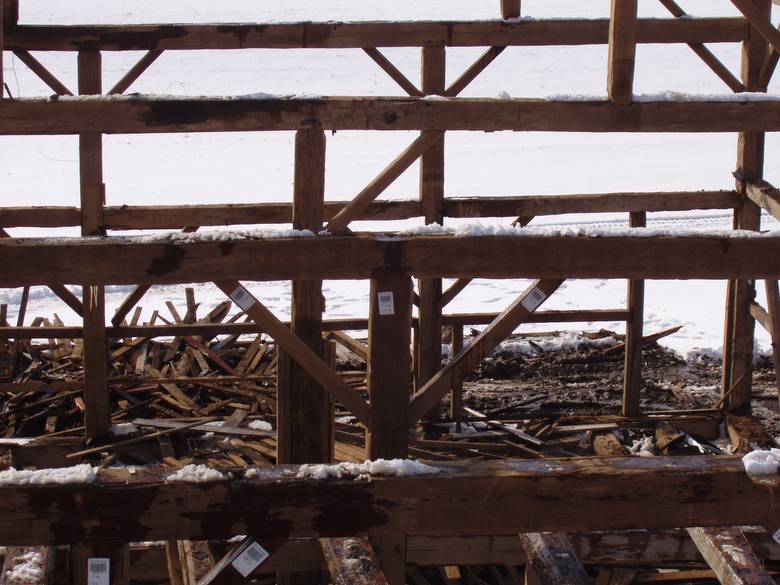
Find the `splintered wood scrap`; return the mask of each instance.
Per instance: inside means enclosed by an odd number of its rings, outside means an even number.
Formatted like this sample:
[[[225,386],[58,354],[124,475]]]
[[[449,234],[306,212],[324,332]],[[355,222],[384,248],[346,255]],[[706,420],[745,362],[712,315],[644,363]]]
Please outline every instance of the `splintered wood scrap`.
[[[663,338],[671,335],[679,331],[683,328],[683,325],[677,326],[660,331],[653,334],[642,337],[642,346],[644,347],[652,344]],[[622,342],[601,351],[603,354],[607,355],[619,352],[625,349],[626,343]]]
[[[364,537],[354,538],[321,538],[319,541],[334,585],[389,585],[380,567],[376,553],[368,539]]]
[[[488,425],[489,427],[499,429],[517,438],[538,448],[543,447],[545,443],[544,441],[530,434],[497,421],[489,420],[487,416],[471,408],[464,406],[463,410],[471,416]]]
[[[255,429],[230,426],[226,424],[220,425],[210,425],[206,423],[218,420],[218,417],[206,417],[193,422],[187,423],[164,419],[135,419],[131,422],[138,427],[165,429],[172,431],[187,429],[191,429],[196,431],[211,432],[217,435],[263,438],[275,437],[275,431],[270,431]]]

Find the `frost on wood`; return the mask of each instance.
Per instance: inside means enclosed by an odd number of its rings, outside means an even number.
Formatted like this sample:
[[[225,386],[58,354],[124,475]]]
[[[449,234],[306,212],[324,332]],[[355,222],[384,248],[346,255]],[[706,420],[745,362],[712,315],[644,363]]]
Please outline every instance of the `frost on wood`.
[[[368,479],[372,477],[387,476],[396,477],[434,474],[444,471],[440,468],[431,466],[410,459],[394,459],[390,460],[378,459],[373,461],[367,460],[363,463],[354,463],[346,462],[332,465],[320,464],[303,464],[295,476],[299,478],[323,480],[328,479],[341,479],[347,477],[353,477],[357,479]]]
[[[748,475],[755,483],[772,487],[778,487],[780,484],[780,449],[773,448],[768,450],[755,450],[745,455],[742,459],[743,464]]]
[[[174,482],[185,482],[198,483],[221,480],[225,476],[219,471],[202,464],[197,465],[190,464],[183,467],[167,477],[165,481]]]
[[[254,420],[249,423],[248,428],[255,430],[272,431],[273,429],[271,423],[261,420]]]
[[[9,583],[42,583],[44,580],[44,559],[42,554],[33,550],[11,560],[7,565],[11,568],[6,570],[3,581]]]
[[[33,485],[56,484],[93,483],[97,480],[97,468],[87,464],[81,464],[72,467],[53,469],[27,470],[17,470],[13,468],[0,472],[0,485]]]

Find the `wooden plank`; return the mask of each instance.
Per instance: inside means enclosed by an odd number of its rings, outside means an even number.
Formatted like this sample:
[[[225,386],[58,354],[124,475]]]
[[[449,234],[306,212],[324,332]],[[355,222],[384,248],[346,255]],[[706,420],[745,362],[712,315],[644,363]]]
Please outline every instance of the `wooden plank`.
[[[347,48],[434,46],[534,46],[608,44],[608,19],[564,19],[510,22],[504,20],[486,21],[351,22],[204,24],[45,26],[20,25],[7,35],[6,48],[36,51],[72,51],[87,46],[106,51],[236,49],[265,48]],[[747,22],[742,18],[696,18],[675,20],[659,19],[642,19],[637,22],[637,41],[642,43],[737,42],[747,39],[749,35]]]
[[[112,324],[117,327],[121,325],[125,318],[129,313],[137,304],[140,300],[151,287],[147,285],[140,285],[133,288],[131,292],[119,306],[111,320]]]
[[[419,420],[437,404],[446,393],[450,392],[454,384],[463,379],[500,343],[555,291],[559,288],[563,281],[559,279],[545,279],[535,281],[470,344],[441,369],[423,386],[414,394],[410,408],[410,421]]]
[[[369,408],[365,401],[315,353],[248,291],[237,281],[224,280],[215,283],[222,291],[241,306],[249,317],[262,326],[266,333],[270,336],[326,390],[335,399],[341,402],[356,418],[367,425],[369,420]]]
[[[323,555],[327,563],[332,583],[336,585],[387,585],[388,582],[380,567],[374,550],[367,538],[324,538],[319,540]]]
[[[71,96],[73,94],[64,84],[30,53],[24,50],[16,50],[13,54],[17,57],[47,85],[51,89],[58,95],[66,95]]]
[[[418,388],[423,386],[441,367],[442,306],[442,282],[440,278],[434,279],[422,279],[418,281],[419,299],[418,312],[417,349],[415,364],[415,380]],[[444,154],[445,140],[443,132],[427,131],[420,136],[433,140],[426,152],[422,155],[419,174],[419,192],[425,224],[444,224]],[[446,75],[446,52],[444,46],[423,48],[421,54],[421,87],[424,95],[443,95],[445,91]],[[440,413],[435,411],[428,413],[436,419]]]
[[[329,463],[333,456],[333,406],[331,397],[293,357],[282,346],[277,367],[277,459],[279,463]],[[326,137],[322,129],[298,130],[295,141],[294,198],[293,228],[308,229],[317,234],[322,228],[325,178]],[[315,355],[323,365],[322,316],[323,309],[322,280],[293,280],[291,302],[292,306],[291,333]]]
[[[451,284],[447,290],[443,292],[441,301],[442,307],[448,304],[461,292],[465,289],[472,280],[473,279],[458,279],[453,283]]]
[[[326,236],[303,238],[278,238],[224,242],[159,242],[123,237],[74,241],[55,241],[43,239],[0,240],[0,263],[9,269],[0,271],[0,286],[7,288],[73,282],[124,284],[167,284],[209,282],[216,273],[232,279],[288,280],[298,278],[350,279],[369,278],[372,272],[387,265],[401,266],[417,277],[473,278],[623,278],[669,279],[777,278],[780,239],[771,235],[751,238],[716,235],[666,236],[620,236],[597,238],[590,236],[454,236],[381,238],[370,234],[358,236]]]
[[[445,217],[503,217],[534,216],[587,212],[680,211],[696,209],[734,209],[740,203],[736,191],[694,191],[696,192],[617,193],[575,195],[475,197],[444,198]],[[158,206],[106,206],[104,214],[107,229],[176,229],[189,225],[209,226],[292,223],[292,203],[260,203],[255,204],[206,204]],[[80,214],[76,207],[5,207],[0,215],[0,227],[59,227],[80,225]],[[405,219],[422,216],[422,206],[419,198],[412,200],[374,201],[357,219],[390,220]],[[325,203],[325,218],[329,219],[345,206],[348,201],[330,201]]]
[[[534,581],[542,585],[586,585],[590,582],[586,573],[566,535],[562,533],[522,533],[518,535],[526,558],[526,572],[532,573]]]
[[[726,399],[726,407],[732,411],[750,407],[751,397],[755,321],[750,314],[750,304],[755,297],[755,284],[749,280],[734,280],[729,283],[727,295],[726,323],[724,339],[724,359],[722,397]],[[760,208],[748,198],[746,181],[762,180],[764,169],[765,134],[761,132],[740,132],[738,142],[737,154],[736,189],[741,195],[741,205],[735,212],[734,228],[758,231],[761,223]],[[771,27],[771,3],[767,0],[757,0],[749,6],[751,17],[751,38],[743,42],[742,49],[741,72],[743,83],[748,91],[761,91],[760,82],[761,68],[769,51],[769,45],[759,34],[760,30],[756,26],[756,21],[765,21]]]
[[[611,0],[611,13],[609,35],[609,59],[607,86],[608,95],[615,105],[629,105],[633,100],[633,88],[636,48],[636,38],[637,0]]]
[[[482,72],[507,48],[502,46],[500,47],[491,47],[484,53],[455,80],[445,91],[444,95],[448,97],[454,97],[458,95]]]
[[[83,361],[84,369],[84,388],[86,437],[90,438],[100,436],[108,432],[110,425],[111,402],[107,382],[108,370],[107,341],[105,335],[105,288],[99,285],[84,286],[83,295],[85,310],[83,319],[84,343]]]
[[[360,341],[341,331],[330,331],[327,336],[353,353],[361,359],[368,362],[369,358],[368,353],[369,351],[367,345]]]
[[[435,144],[438,134],[422,133],[412,144],[401,153],[378,175],[331,219],[325,229],[330,232],[341,232],[345,230],[351,221],[357,218],[366,208],[375,199],[422,155]]]
[[[103,98],[50,101],[32,98],[9,100],[0,113],[0,135],[36,135],[89,133],[128,134],[237,131],[272,131],[295,130],[317,124],[326,130],[421,130],[607,132],[772,132],[780,130],[780,104],[775,100],[717,101],[698,100],[643,102],[622,106],[605,101],[468,98],[453,100],[427,100],[423,98],[351,97],[268,99],[240,98],[181,98],[159,99],[140,96],[132,99]],[[413,154],[410,150],[398,165]]]
[[[105,235],[103,216],[103,208],[105,196],[103,178],[102,137],[98,132],[80,132],[79,139],[79,150],[82,235],[86,236]],[[78,84],[79,94],[86,95],[98,95],[102,93],[102,61],[100,52],[93,50],[85,50],[78,53]]]
[[[118,81],[107,93],[107,95],[113,95],[122,94],[163,54],[162,50],[155,49],[149,51]]]
[[[740,529],[735,527],[691,527],[686,530],[708,564],[712,569],[721,585],[773,585],[775,581],[764,568],[762,562],[756,555]]]
[[[772,185],[764,180],[748,181],[745,186],[745,193],[752,202],[765,210],[777,219],[780,219],[780,192]]]
[[[82,317],[84,316],[84,307],[82,301],[75,296],[70,290],[63,285],[57,284],[48,285],[50,289],[57,296],[77,314]]]
[[[367,377],[371,411],[371,421],[366,438],[367,452],[370,459],[406,458],[408,454],[409,428],[410,424],[407,413],[411,388],[411,356],[410,352],[412,308],[412,283],[408,274],[397,270],[380,271],[371,279],[369,329],[369,353]]]
[[[48,585],[53,582],[54,572],[55,552],[53,547],[38,547],[34,548],[10,547],[5,551],[4,560],[0,567],[0,585]],[[0,11],[2,11],[3,2],[0,2]],[[0,20],[0,31],[3,24]]]
[[[506,19],[518,18],[521,13],[521,0],[500,0],[501,18]]]
[[[372,47],[363,49],[365,53],[405,91],[411,96],[422,96],[421,91],[383,54],[377,49]]]
[[[372,477],[371,481],[305,479],[296,477],[301,468],[294,466],[262,471],[248,481],[237,474],[207,483],[164,482],[171,468],[99,469],[96,484],[0,485],[0,545],[42,545],[111,539],[118,533],[130,541],[225,538],[235,534],[330,537],[363,535],[420,534],[436,535],[510,534],[545,531],[621,530],[641,526],[648,529],[700,525],[750,525],[780,521],[780,511],[773,504],[773,494],[764,486],[753,484],[738,456],[643,458],[579,458],[542,461],[445,462],[442,472],[423,476]],[[123,503],[121,513],[112,513],[118,500]],[[46,514],[39,513],[41,502],[46,501]],[[479,502],[473,506],[460,506],[463,501]]]
[[[635,417],[640,415],[640,396],[642,385],[642,359],[644,312],[644,280],[629,280],[627,284],[627,308],[630,314],[626,327],[624,377],[622,407],[622,415],[628,417]],[[630,214],[630,227],[646,227],[646,215],[643,211]]]

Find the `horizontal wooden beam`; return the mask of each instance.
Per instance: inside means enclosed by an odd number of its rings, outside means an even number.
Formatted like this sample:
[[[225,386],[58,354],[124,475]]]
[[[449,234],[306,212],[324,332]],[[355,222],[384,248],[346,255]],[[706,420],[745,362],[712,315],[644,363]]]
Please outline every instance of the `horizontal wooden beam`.
[[[653,192],[555,195],[449,197],[444,199],[444,216],[463,218],[535,216],[596,212],[675,211],[701,209],[733,209],[739,206],[739,198],[736,191]],[[104,209],[105,227],[111,230],[157,229],[177,229],[189,226],[215,226],[292,223],[292,203],[280,203],[174,205],[164,206],[109,206]],[[0,211],[0,228],[80,226],[81,215],[78,207],[2,207]],[[423,216],[422,207],[419,199],[374,201],[356,217],[361,220],[399,220]],[[329,221],[349,201],[330,201],[325,203],[325,219]]]
[[[0,287],[71,283],[98,284],[170,284],[212,281],[216,274],[221,278],[254,281],[290,280],[303,278],[342,279],[368,279],[374,271],[383,267],[399,267],[419,278],[627,278],[674,279],[777,278],[780,274],[780,236],[731,237],[722,235],[680,236],[643,236],[637,228],[634,234],[601,237],[534,235],[506,236],[463,236],[393,237],[366,235],[180,242],[174,240],[150,241],[135,237],[115,237],[108,239],[0,239]]]
[[[0,484],[0,545],[42,545],[122,539],[126,541],[229,538],[234,535],[331,537],[360,535],[421,534],[448,536],[548,531],[622,530],[639,526],[650,529],[694,526],[770,524],[780,522],[780,509],[773,504],[773,492],[752,482],[738,456],[698,457],[582,458],[538,461],[446,462],[440,472],[422,476],[372,477],[370,481],[351,478],[324,480],[298,478],[298,465],[257,470],[255,478],[243,479],[239,473],[203,483],[165,482],[171,468],[99,469],[95,484]]]
[[[447,46],[526,46],[607,44],[609,19],[573,20],[476,21],[360,22],[253,23],[241,24],[183,24],[44,26],[21,25],[8,32],[6,39],[7,49],[38,51],[73,51],[87,48],[105,51],[237,49],[266,48],[349,48]],[[684,20],[662,19],[640,19],[637,24],[637,41],[641,43],[739,42],[749,37],[749,26],[743,18],[698,18]]]
[[[616,105],[606,101],[474,98],[437,99],[384,97],[260,98],[245,97],[225,98],[162,98],[130,95],[125,99],[113,97],[8,100],[0,111],[0,135],[52,135],[91,132],[129,134],[188,132],[287,131],[318,126],[328,130],[431,130],[605,132],[771,132],[780,130],[780,100],[711,101],[689,99],[682,101],[640,101],[627,105]]]

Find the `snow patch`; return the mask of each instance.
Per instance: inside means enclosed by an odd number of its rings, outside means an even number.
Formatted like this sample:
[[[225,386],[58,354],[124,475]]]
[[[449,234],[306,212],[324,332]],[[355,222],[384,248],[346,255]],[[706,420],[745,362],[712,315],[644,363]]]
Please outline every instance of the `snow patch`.
[[[9,564],[11,568],[5,572],[5,581],[11,583],[39,583],[44,581],[44,561],[42,553],[31,551],[12,559]]]
[[[638,440],[635,440],[629,450],[632,455],[643,457],[652,457],[655,455],[654,451],[653,438],[649,436]]]
[[[535,355],[540,352],[571,351],[586,348],[601,348],[615,346],[619,341],[612,336],[596,339],[592,339],[575,332],[562,332],[560,336],[552,338],[538,338],[530,337],[522,339],[504,341],[495,349],[494,354],[507,353],[514,355]]]
[[[743,456],[742,461],[748,476],[755,482],[764,485],[777,486],[780,482],[780,449],[774,448],[767,450],[756,449]]]
[[[219,471],[202,464],[190,464],[179,469],[174,473],[167,477],[165,481],[176,482],[181,482],[200,483],[220,480],[224,478],[224,474]]]
[[[17,470],[13,468],[0,472],[0,485],[33,485],[56,484],[93,483],[97,480],[97,467],[93,467],[88,464],[81,464],[76,466],[54,469],[26,470]]]
[[[116,437],[129,435],[134,433],[139,430],[137,426],[132,423],[118,423],[120,424],[115,424],[110,427],[110,432]]]
[[[345,477],[353,477],[357,480],[362,479],[370,479],[377,476],[393,477],[425,475],[440,473],[443,469],[408,459],[394,459],[390,460],[378,459],[373,461],[367,460],[363,463],[356,463],[346,462],[332,465],[320,464],[302,464],[296,474],[296,478],[321,480],[332,479],[341,479]]]
[[[249,423],[248,428],[255,430],[272,431],[273,429],[272,424],[266,421],[260,420],[254,420]]]

